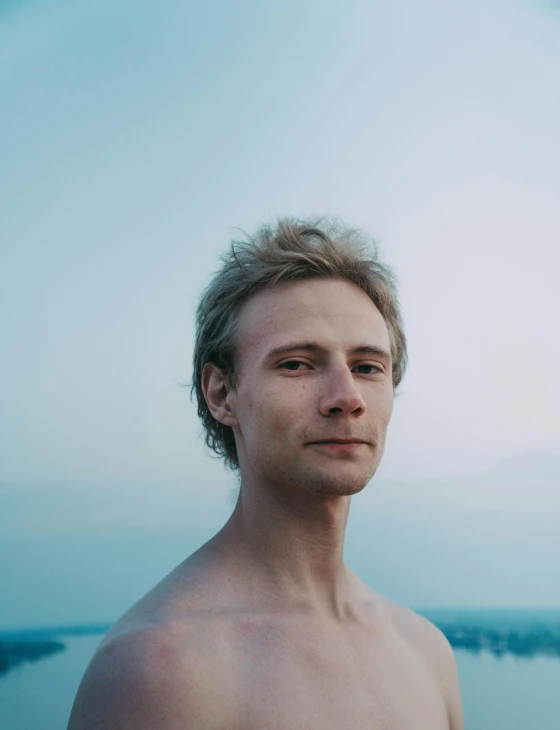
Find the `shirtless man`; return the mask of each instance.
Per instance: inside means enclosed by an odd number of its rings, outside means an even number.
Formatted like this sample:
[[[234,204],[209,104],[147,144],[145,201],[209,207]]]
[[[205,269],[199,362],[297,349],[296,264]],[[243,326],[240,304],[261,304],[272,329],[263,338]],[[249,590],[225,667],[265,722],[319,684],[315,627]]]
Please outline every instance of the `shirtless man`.
[[[202,297],[198,310],[193,384],[208,443],[240,477],[240,490],[234,511],[225,526],[124,614],[101,643],[82,680],[70,718],[69,730],[463,730],[461,699],[453,651],[443,634],[426,619],[370,590],[343,562],[343,545],[351,497],[366,487],[381,460],[395,393],[406,367],[406,345],[391,270],[379,261],[374,245],[358,232],[331,221],[302,222],[284,219],[275,228],[263,227],[252,240],[234,246]]]

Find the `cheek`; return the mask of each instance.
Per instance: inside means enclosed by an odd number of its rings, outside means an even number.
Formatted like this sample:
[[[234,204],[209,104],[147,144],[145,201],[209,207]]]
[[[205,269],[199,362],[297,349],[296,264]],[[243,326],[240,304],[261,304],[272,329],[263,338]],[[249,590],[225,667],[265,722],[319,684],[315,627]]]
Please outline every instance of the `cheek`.
[[[261,427],[269,434],[277,436],[285,432],[297,417],[298,413],[285,394],[280,394],[273,391],[267,394],[266,400],[262,403],[260,412],[261,418]]]
[[[243,389],[238,392],[237,413],[236,413],[240,428],[246,440],[251,440],[258,439],[261,434],[268,429],[269,422],[274,419],[277,406],[277,399],[257,382],[252,380],[252,385],[246,385]]]
[[[394,397],[392,388],[384,388],[382,392],[375,393],[375,397],[370,401],[370,409],[375,415],[376,420],[384,426],[387,426],[392,414],[394,402]]]
[[[306,411],[303,407],[303,395],[301,388],[293,388],[289,393],[285,388],[281,390],[269,387],[254,387],[251,393],[242,394],[243,409],[240,414],[240,423],[246,442],[255,444],[262,443],[267,449],[274,449],[280,442],[285,440],[287,434],[296,430]]]
[[[394,397],[392,389],[388,394],[384,406],[384,414],[385,426],[389,423],[393,410],[394,402]]]

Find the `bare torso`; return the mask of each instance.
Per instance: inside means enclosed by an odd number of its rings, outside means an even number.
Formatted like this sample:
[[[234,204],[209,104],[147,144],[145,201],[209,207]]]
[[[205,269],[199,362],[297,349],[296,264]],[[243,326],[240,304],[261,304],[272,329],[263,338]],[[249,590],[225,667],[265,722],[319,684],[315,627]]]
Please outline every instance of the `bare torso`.
[[[338,619],[322,617],[308,608],[257,608],[241,594],[234,603],[235,588],[229,593],[227,602],[198,576],[184,584],[182,575],[176,570],[121,618],[101,645],[101,651],[121,640],[142,642],[143,637],[157,637],[157,655],[166,677],[164,702],[174,705],[177,729],[238,730],[448,730],[449,726],[445,702],[438,684],[437,674],[419,639],[421,618],[406,608],[393,604],[361,584],[360,598]],[[193,711],[201,724],[192,724]],[[180,723],[184,707],[185,724]]]

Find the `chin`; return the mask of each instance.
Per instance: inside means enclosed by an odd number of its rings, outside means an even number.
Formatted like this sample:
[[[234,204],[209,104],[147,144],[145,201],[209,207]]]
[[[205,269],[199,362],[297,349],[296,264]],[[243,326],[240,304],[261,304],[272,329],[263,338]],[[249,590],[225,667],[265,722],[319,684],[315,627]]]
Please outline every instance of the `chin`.
[[[314,469],[310,468],[291,469],[289,475],[285,470],[281,481],[291,484],[295,489],[319,496],[351,496],[362,491],[371,479],[375,471],[371,467],[367,469],[363,466],[350,465],[346,462]]]
[[[338,477],[331,475],[329,479],[323,483],[323,494],[335,496],[351,496],[360,493],[366,487],[372,476],[368,473],[367,475],[341,475]]]

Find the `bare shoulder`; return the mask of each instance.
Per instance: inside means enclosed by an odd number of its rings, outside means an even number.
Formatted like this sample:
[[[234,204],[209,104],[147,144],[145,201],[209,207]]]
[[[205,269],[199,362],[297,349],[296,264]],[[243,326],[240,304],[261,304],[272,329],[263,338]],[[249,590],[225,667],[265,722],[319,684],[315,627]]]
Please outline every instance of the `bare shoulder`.
[[[411,647],[419,654],[430,670],[437,685],[440,689],[448,710],[450,730],[463,730],[464,726],[463,713],[458,674],[455,658],[451,645],[442,631],[426,618],[407,607],[390,602],[390,610],[393,624]]]
[[[221,623],[210,609],[214,606],[220,575],[217,569],[210,570],[202,547],[173,570],[127,611],[116,623],[99,646],[84,675],[75,699],[68,730],[154,730],[172,730],[186,727],[190,729],[224,727],[219,719],[220,706],[215,697],[217,666],[224,657]]]
[[[68,730],[148,730],[156,727],[162,730],[171,730],[188,725],[189,728],[212,727],[212,722],[207,713],[208,704],[197,670],[201,659],[196,641],[191,640],[192,631],[187,624],[175,621],[116,633],[101,644],[85,672],[73,705]],[[200,713],[204,707],[204,717]]]

